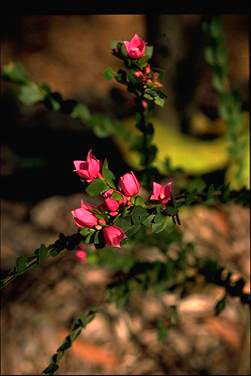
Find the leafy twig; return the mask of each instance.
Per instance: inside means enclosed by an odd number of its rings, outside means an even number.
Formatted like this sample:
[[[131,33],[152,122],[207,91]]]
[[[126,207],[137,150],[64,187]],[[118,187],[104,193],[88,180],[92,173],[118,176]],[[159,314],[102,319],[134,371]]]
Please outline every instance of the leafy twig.
[[[84,329],[95,317],[96,313],[96,309],[91,309],[85,314],[80,315],[80,317],[76,320],[75,320],[72,328],[69,334],[65,339],[64,341],[57,350],[55,354],[51,357],[51,360],[49,364],[44,370],[41,375],[53,375],[58,368],[59,368],[59,364],[63,357],[66,351],[67,350],[71,347],[73,343],[80,334],[83,328]]]

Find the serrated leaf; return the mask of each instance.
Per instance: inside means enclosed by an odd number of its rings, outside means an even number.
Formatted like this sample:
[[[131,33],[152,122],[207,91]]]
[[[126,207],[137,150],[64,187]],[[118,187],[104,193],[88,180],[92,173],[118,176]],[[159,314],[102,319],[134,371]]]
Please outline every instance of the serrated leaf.
[[[103,179],[98,178],[94,180],[93,181],[93,182],[89,184],[89,185],[86,190],[87,193],[91,196],[96,196],[100,193],[104,192],[110,189],[110,188],[105,182]]]

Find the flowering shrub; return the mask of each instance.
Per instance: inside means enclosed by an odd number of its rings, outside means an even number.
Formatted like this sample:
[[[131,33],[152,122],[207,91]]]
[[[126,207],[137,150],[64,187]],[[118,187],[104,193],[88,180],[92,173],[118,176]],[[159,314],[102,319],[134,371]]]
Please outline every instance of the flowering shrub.
[[[115,175],[109,168],[107,159],[100,161],[93,151],[89,150],[85,160],[73,160],[74,171],[80,179],[86,192],[89,196],[98,198],[99,203],[94,205],[81,199],[79,208],[72,209],[71,214],[77,230],[72,236],[60,235],[57,241],[48,246],[42,245],[29,257],[19,256],[14,267],[1,282],[1,289],[31,268],[42,266],[47,257],[55,257],[64,250],[74,251],[79,262],[98,264],[119,272],[120,277],[106,286],[107,292],[106,302],[115,303],[121,307],[126,304],[130,291],[137,289],[144,292],[151,288],[157,292],[165,290],[177,291],[181,296],[185,295],[187,283],[198,283],[196,276],[203,276],[207,282],[213,283],[224,288],[226,295],[215,305],[215,313],[219,314],[224,308],[227,296],[237,296],[244,305],[250,302],[250,295],[244,290],[245,280],[241,277],[236,281],[231,280],[231,272],[227,273],[215,260],[197,258],[194,245],[183,241],[181,232],[177,229],[181,223],[179,216],[179,208],[199,202],[209,205],[219,202],[233,201],[245,206],[249,206],[249,192],[243,188],[240,192],[230,191],[228,187],[207,186],[199,180],[190,181],[179,190],[175,187],[175,178],[169,178],[165,184],[160,184],[160,174],[157,168],[152,166],[159,149],[152,143],[154,132],[154,126],[149,120],[149,113],[156,105],[163,106],[167,95],[161,90],[162,70],[151,66],[149,61],[153,53],[153,47],[148,45],[136,34],[129,41],[112,42],[112,54],[123,62],[124,68],[114,72],[112,68],[106,68],[103,76],[107,79],[113,79],[127,87],[128,91],[134,95],[137,112],[136,117],[136,126],[142,135],[135,139],[131,139],[123,128],[120,129],[123,136],[141,156],[141,170],[136,173],[132,171],[126,172],[116,181]],[[90,311],[76,320],[70,333],[54,355],[43,374],[53,374],[58,368],[65,351],[70,347],[81,331],[95,316],[98,307],[91,307]],[[41,101],[52,106],[55,111],[63,110],[66,101],[56,98],[47,86],[42,87],[35,84],[37,96],[31,104]],[[137,259],[135,248],[137,244],[158,247],[165,257],[164,261],[143,262]],[[13,67],[4,69],[4,77],[24,85],[31,85],[20,66],[13,75]],[[90,115],[84,106],[73,102],[67,112],[72,116],[90,121]],[[168,254],[168,247],[174,243],[178,245],[179,251],[175,259]],[[161,338],[166,329],[161,317],[158,328]],[[110,127],[109,134],[118,132],[117,125]],[[96,135],[104,134],[100,125],[94,131]],[[147,191],[148,198],[141,194],[141,187]],[[193,277],[186,275],[188,269],[193,271]],[[172,176],[176,176],[177,171],[172,169]],[[124,254],[120,252],[124,245],[126,245]]]

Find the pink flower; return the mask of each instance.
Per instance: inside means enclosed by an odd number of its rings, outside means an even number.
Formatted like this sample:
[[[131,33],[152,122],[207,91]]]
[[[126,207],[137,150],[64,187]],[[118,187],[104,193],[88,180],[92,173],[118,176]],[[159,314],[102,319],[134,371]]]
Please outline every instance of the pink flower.
[[[76,225],[81,228],[86,227],[91,228],[97,225],[98,224],[98,220],[95,216],[91,211],[93,207],[94,206],[90,204],[83,201],[81,201],[81,207],[72,211],[71,212],[72,215],[74,219]]]
[[[124,41],[124,45],[128,54],[129,57],[135,59],[141,58],[144,54],[145,50],[145,42],[141,39],[139,38],[137,34],[136,33],[130,41]]]
[[[119,194],[121,196],[121,200],[115,201],[117,200],[111,199],[114,201],[118,202],[119,206],[120,205],[123,203],[125,205],[126,205],[127,199],[122,193],[113,189],[110,189],[100,194],[103,198],[108,199],[106,198],[111,198],[111,197],[114,192]]]
[[[106,242],[107,247],[108,246],[117,247],[120,247],[120,243],[126,236],[124,232],[119,227],[115,226],[108,226],[104,228],[103,229],[104,238]]]
[[[146,109],[148,107],[148,103],[147,100],[142,100],[141,105],[142,103],[142,106]]]
[[[87,255],[85,251],[81,249],[77,249],[79,250],[76,250],[76,257],[80,260],[78,261],[82,262],[86,261]]]
[[[139,78],[143,77],[143,73],[140,71],[136,71],[134,74],[135,77]]]
[[[131,173],[127,173],[121,177],[120,178],[119,183],[119,187],[123,192],[126,196],[132,196],[137,194],[139,190],[139,183],[133,172],[129,172]]]
[[[88,153],[87,157],[87,161],[83,161],[77,160],[73,162],[75,167],[75,170],[80,177],[84,179],[89,183],[93,181],[96,177],[101,177],[100,171],[101,167],[101,162],[98,160],[96,158],[92,152],[91,149]]]
[[[150,198],[150,200],[160,200],[162,204],[166,204],[171,200],[172,182],[169,182],[163,186],[155,182],[153,182],[153,193]]]
[[[118,202],[115,200],[110,198],[106,198],[105,201],[106,207],[111,211],[116,211],[119,207],[119,202]]]
[[[151,72],[151,68],[150,65],[147,65],[144,70],[144,72],[146,75],[150,73]]]

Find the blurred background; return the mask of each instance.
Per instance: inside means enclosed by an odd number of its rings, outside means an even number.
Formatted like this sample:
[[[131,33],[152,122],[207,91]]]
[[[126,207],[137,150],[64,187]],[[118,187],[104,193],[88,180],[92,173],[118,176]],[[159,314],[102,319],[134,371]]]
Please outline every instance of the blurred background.
[[[165,69],[164,88],[167,98],[164,108],[158,108],[154,115],[157,135],[155,141],[162,157],[169,157],[174,167],[182,167],[189,176],[202,175],[208,184],[229,182],[229,160],[224,138],[226,126],[217,113],[217,94],[212,86],[212,70],[204,59],[205,39],[201,26],[206,17],[201,15],[102,15],[2,16],[1,67],[14,59],[21,62],[34,82],[49,84],[52,90],[61,93],[64,99],[73,99],[87,105],[91,112],[103,114],[121,122],[130,129],[135,111],[133,98],[118,82],[103,80],[103,71],[109,65],[116,71],[122,65],[111,53],[111,41],[116,40],[129,40],[136,33],[150,45],[155,45],[151,65]],[[42,243],[49,244],[57,238],[58,232],[72,234],[75,230],[69,211],[79,206],[82,187],[78,177],[73,172],[73,160],[84,160],[89,149],[101,160],[108,158],[110,167],[118,177],[130,169],[138,169],[137,161],[126,145],[113,137],[99,138],[77,120],[65,114],[48,110],[42,104],[23,106],[16,98],[16,86],[1,79],[2,142],[1,147],[1,273],[6,272],[20,255],[29,255]],[[181,302],[180,310],[183,320],[178,329],[171,332],[165,345],[161,347],[153,333],[154,320],[162,310],[159,300],[150,295],[146,302],[136,302],[131,311],[122,314],[112,306],[94,321],[80,337],[76,345],[62,363],[61,374],[218,374],[249,374],[248,312],[233,299],[220,318],[213,317],[211,310],[215,300],[222,292],[216,288],[209,291],[198,291]],[[41,271],[33,271],[16,281],[3,292],[2,324],[2,374],[29,374],[41,372],[69,329],[75,316],[102,296],[104,286],[109,277],[107,271],[80,264],[72,254],[53,260]],[[205,209],[199,206],[184,214],[182,230],[189,239],[196,242],[204,253],[212,251],[226,264],[249,280],[250,273],[249,260],[249,209],[229,205]],[[244,114],[245,129],[249,129],[249,18],[242,15],[223,15],[224,34],[229,63],[229,78],[232,86],[240,91],[241,107]],[[178,297],[168,295],[164,299],[170,303]],[[245,184],[249,188],[249,173]]]

